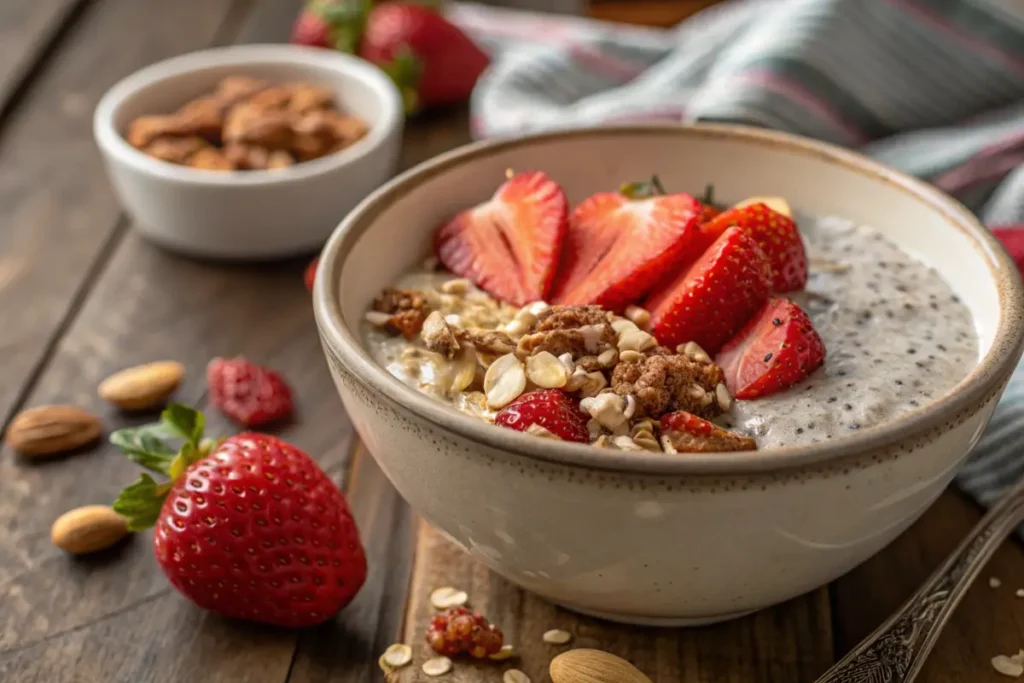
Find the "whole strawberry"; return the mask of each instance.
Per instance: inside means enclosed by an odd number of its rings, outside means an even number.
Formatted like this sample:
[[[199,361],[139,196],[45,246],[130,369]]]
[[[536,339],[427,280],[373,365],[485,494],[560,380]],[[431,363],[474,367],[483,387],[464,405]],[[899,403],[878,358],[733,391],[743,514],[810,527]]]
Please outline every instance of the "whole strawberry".
[[[413,113],[422,108],[459,103],[467,99],[481,74],[489,64],[489,58],[468,36],[430,7],[417,2],[387,2],[373,7],[368,15],[358,55],[379,66],[395,81],[403,95],[408,113]]]
[[[243,426],[253,427],[279,421],[290,416],[294,410],[291,390],[283,378],[274,371],[257,365],[241,357],[229,359],[219,358],[212,359],[207,367],[207,383],[210,402],[223,413]]]
[[[244,433],[216,442],[203,438],[203,414],[174,403],[163,412],[160,423],[113,433],[110,440],[135,462],[171,479],[159,484],[147,473],[121,493],[113,506],[134,532],[154,526],[153,545],[157,562],[173,586],[196,605],[228,617],[296,628],[322,623],[351,601],[366,580],[366,557],[344,495],[309,456],[292,445],[268,435]],[[169,434],[184,441],[176,452],[163,440]]]
[[[291,42],[295,44],[315,47],[336,49],[350,54],[357,51],[364,25],[372,0],[310,0],[292,25]]]

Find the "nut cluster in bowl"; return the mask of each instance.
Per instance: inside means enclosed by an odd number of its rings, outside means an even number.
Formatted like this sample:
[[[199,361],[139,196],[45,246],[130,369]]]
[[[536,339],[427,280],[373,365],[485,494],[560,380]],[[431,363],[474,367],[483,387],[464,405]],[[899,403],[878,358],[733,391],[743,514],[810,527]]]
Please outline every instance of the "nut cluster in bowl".
[[[306,82],[272,83],[266,80],[243,75],[223,78],[212,92],[187,102],[174,113],[140,116],[131,122],[126,137],[130,144],[150,156],[168,162],[200,169],[226,171],[263,170],[285,168],[347,148],[366,135],[368,128],[366,121],[338,110],[331,89]]]

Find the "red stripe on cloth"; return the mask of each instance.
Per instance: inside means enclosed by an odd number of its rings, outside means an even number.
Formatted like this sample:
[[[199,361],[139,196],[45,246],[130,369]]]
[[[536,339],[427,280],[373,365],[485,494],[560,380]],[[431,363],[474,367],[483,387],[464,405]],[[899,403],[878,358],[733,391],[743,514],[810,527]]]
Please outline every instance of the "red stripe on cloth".
[[[1024,76],[1024,63],[1012,55],[996,48],[979,37],[966,33],[959,27],[951,23],[947,18],[916,0],[888,0],[891,4],[900,7],[926,24],[950,38],[966,49],[997,63],[1021,76]]]

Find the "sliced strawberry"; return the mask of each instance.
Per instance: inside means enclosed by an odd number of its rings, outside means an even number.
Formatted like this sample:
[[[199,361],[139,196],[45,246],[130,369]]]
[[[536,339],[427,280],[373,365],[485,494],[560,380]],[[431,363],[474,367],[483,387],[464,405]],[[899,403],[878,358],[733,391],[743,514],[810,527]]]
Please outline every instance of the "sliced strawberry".
[[[716,362],[723,370],[728,387],[738,399],[753,399],[783,390],[808,376],[824,362],[825,346],[806,313],[789,299],[772,297],[750,321],[717,355]]]
[[[550,291],[566,231],[568,218],[568,203],[562,188],[543,172],[534,171],[515,174],[499,188],[492,199],[460,213],[440,228],[436,235],[435,244],[438,257],[449,271],[469,279],[481,288],[497,298],[519,306],[538,300],[545,300]]]
[[[772,282],[773,290],[780,293],[801,290],[805,287],[808,273],[805,249],[797,227],[791,218],[776,212],[763,203],[757,203],[740,207],[734,207],[719,214],[699,228],[698,247],[710,244],[728,228],[734,226],[739,227],[753,237],[766,255],[772,270]]]
[[[705,223],[719,215],[723,211],[714,203],[714,184],[707,184],[704,194],[699,198],[702,205],[701,223]]]
[[[756,443],[753,439],[730,432],[690,413],[683,411],[678,411],[661,416],[661,432],[677,452],[722,452],[756,450]]]
[[[498,412],[495,418],[495,424],[519,431],[527,431],[529,427],[536,425],[563,440],[585,443],[589,442],[589,435],[586,425],[586,418],[581,411],[577,400],[561,391],[552,389],[531,392],[522,395]]]
[[[651,331],[661,344],[672,348],[679,344],[694,341],[710,353],[715,353],[750,317],[764,302],[770,293],[771,275],[764,253],[753,239],[739,228],[729,228],[698,259],[675,278],[651,294],[645,306],[651,313],[650,323]]]
[[[595,194],[577,206],[573,213],[563,250],[563,262],[554,292],[555,302],[562,304],[595,304],[611,310],[620,310],[639,299],[670,269],[684,259],[698,224],[702,207],[698,201],[686,194],[651,194],[636,191],[638,186],[625,186],[621,192]],[[661,188],[654,178],[650,187]]]

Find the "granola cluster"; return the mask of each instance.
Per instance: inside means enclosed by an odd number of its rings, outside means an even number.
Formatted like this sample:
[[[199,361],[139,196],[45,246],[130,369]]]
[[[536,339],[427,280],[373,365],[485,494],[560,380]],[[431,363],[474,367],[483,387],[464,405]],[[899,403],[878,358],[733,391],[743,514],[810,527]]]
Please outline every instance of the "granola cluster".
[[[697,344],[689,343],[672,350],[660,345],[646,329],[646,311],[633,307],[623,317],[596,306],[551,306],[539,301],[518,309],[497,302],[465,280],[449,280],[436,289],[383,291],[366,320],[392,334],[401,334],[413,342],[401,353],[407,375],[418,378],[420,387],[470,414],[493,422],[496,413],[526,392],[555,388],[578,399],[581,410],[590,418],[587,427],[592,445],[635,451],[699,451],[716,444],[702,444],[700,439],[683,440],[661,432],[660,420],[665,415],[681,410],[710,421],[729,409],[733,400],[724,383],[723,372]]]
[[[170,114],[141,116],[130,123],[126,138],[129,143],[149,155],[167,162],[208,170],[262,170],[282,168],[321,157],[349,146],[364,136],[369,131],[365,121],[337,110],[332,90],[311,83],[297,82],[278,84],[247,76],[231,76],[220,80],[213,92],[196,98]]]

